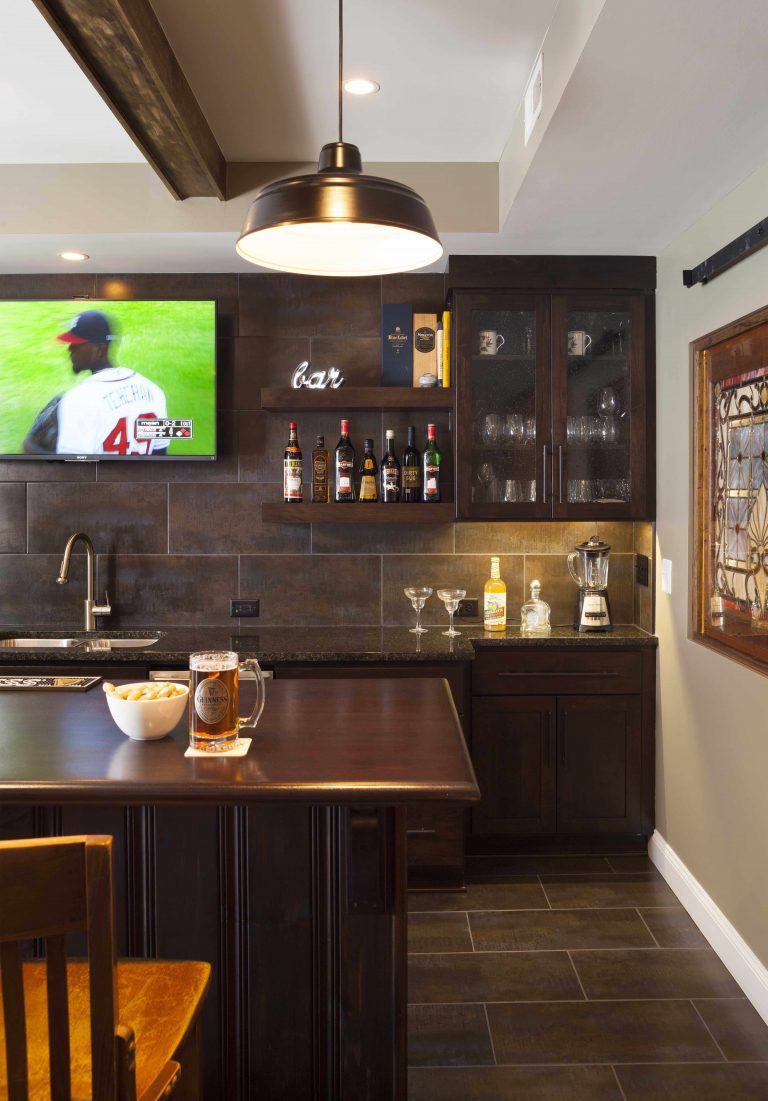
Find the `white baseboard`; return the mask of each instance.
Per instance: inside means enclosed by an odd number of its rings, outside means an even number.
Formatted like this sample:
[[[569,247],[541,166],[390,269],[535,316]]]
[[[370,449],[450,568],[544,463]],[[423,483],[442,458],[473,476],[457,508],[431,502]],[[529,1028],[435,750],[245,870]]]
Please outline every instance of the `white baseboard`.
[[[735,928],[673,849],[658,831],[654,831],[649,843],[649,857],[697,925],[716,953],[762,1018],[768,1023],[768,971]]]

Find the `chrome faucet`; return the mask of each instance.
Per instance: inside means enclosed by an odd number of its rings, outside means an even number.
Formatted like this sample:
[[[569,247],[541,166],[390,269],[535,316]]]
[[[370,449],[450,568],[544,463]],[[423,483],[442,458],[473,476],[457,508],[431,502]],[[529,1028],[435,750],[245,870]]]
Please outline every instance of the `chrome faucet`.
[[[105,601],[104,605],[98,605],[94,599],[94,550],[92,542],[88,535],[82,532],[78,532],[71,535],[67,542],[56,584],[65,585],[68,581],[68,574],[72,550],[79,539],[85,545],[87,557],[87,594],[84,603],[84,630],[89,631],[96,631],[96,616],[109,616],[112,610],[110,605],[108,592],[105,591]]]

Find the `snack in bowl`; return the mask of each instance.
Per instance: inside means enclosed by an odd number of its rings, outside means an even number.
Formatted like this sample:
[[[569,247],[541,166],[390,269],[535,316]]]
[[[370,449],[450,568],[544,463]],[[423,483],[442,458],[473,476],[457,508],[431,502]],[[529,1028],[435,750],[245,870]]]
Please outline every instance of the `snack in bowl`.
[[[189,693],[188,686],[175,683],[158,681],[154,682],[139,682],[118,686],[105,682],[103,686],[110,712],[116,724],[129,738],[136,740],[154,740],[164,737],[177,725],[185,710]]]

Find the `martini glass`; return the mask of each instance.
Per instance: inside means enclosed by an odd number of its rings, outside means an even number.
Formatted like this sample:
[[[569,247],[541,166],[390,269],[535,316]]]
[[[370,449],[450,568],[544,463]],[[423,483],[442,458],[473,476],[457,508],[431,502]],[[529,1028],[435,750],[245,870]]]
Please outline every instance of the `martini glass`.
[[[456,589],[439,589],[437,594],[444,604],[450,618],[450,624],[449,629],[442,634],[451,638],[460,636],[460,632],[454,629],[453,624],[453,618],[461,600],[466,596],[466,590]]]
[[[420,623],[421,612],[428,598],[432,595],[433,589],[428,587],[405,587],[404,592],[405,596],[409,599],[416,613],[416,626],[410,629],[410,633],[415,633],[417,634],[426,633],[427,629],[422,627]]]

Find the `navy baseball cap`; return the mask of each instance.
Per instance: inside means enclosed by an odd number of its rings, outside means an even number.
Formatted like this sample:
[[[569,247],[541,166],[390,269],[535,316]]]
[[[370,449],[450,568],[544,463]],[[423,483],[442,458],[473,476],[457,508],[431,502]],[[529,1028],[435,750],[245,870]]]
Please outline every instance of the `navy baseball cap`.
[[[59,335],[57,339],[67,344],[106,343],[114,339],[107,316],[100,311],[92,310],[87,310],[78,315],[73,321],[69,330]]]

